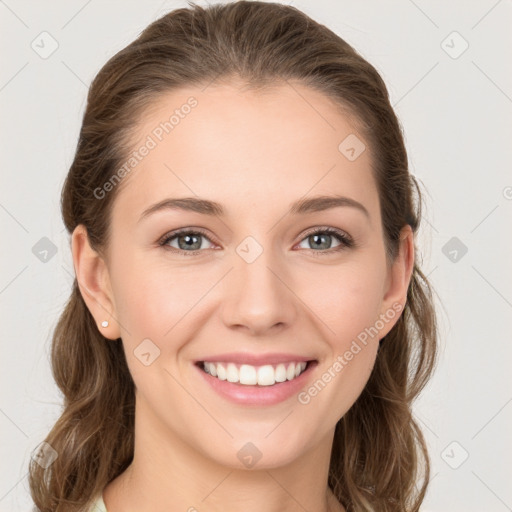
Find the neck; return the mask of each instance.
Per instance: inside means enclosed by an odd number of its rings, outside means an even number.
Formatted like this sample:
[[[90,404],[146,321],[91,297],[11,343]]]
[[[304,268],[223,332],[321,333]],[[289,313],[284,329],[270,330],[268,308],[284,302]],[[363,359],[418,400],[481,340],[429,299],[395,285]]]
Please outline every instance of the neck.
[[[148,422],[148,415],[142,426],[140,416],[136,415],[134,459],[128,469],[107,485],[103,495],[108,512],[150,510],[157,512],[171,512],[176,511],[199,512],[206,509],[211,512],[228,512],[242,510],[246,512],[294,512],[300,510],[314,510],[318,512],[344,512],[344,508],[338,502],[328,487],[327,482],[331,448],[334,431],[330,431],[320,443],[294,460],[279,466],[244,469],[229,467],[219,464],[182,440],[176,433],[158,423]]]

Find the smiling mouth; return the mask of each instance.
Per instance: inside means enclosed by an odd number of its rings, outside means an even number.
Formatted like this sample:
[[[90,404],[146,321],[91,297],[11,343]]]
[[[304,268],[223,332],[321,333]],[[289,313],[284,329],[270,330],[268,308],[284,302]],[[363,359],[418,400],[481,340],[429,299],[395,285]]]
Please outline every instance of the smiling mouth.
[[[271,386],[275,385],[296,379],[311,367],[317,364],[316,360],[296,362],[294,361],[272,365],[266,365],[256,366],[245,364],[240,364],[221,362],[210,362],[200,361],[195,364],[203,371],[216,379],[244,386]]]

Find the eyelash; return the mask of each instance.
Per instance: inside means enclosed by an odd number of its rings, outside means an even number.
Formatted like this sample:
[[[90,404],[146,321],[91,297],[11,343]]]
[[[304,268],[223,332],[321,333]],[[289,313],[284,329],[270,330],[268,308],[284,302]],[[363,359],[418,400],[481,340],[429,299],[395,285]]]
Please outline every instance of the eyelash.
[[[327,249],[318,251],[311,249],[307,249],[310,251],[316,256],[325,256],[333,253],[337,253],[346,249],[354,247],[355,243],[353,239],[341,230],[329,227],[323,228],[315,228],[310,231],[306,232],[300,242],[301,242],[308,237],[317,234],[326,234],[331,235],[338,239],[340,245],[332,249]],[[193,251],[186,251],[172,247],[166,247],[169,242],[180,235],[187,234],[203,236],[211,242],[210,238],[202,229],[195,229],[193,230],[185,228],[166,234],[157,244],[167,250],[171,250],[187,256],[195,256],[204,251],[204,249]]]

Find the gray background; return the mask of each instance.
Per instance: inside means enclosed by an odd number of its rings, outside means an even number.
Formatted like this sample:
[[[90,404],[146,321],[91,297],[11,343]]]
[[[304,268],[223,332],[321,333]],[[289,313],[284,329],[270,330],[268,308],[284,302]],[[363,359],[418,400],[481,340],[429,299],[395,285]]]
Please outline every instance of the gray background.
[[[404,128],[411,170],[427,188],[424,223],[419,236],[424,270],[436,289],[440,321],[441,355],[436,375],[414,407],[423,426],[432,455],[432,483],[422,511],[512,511],[511,463],[512,390],[510,383],[512,308],[511,226],[512,208],[512,116],[511,1],[375,1],[295,0],[290,2],[346,39],[379,70],[387,84],[395,108]],[[60,190],[74,153],[89,82],[108,58],[134,39],[147,24],[172,9],[187,5],[180,1],[54,1],[51,6],[34,1],[0,0],[0,35],[4,60],[0,71],[1,155],[0,219],[2,234],[0,289],[2,339],[0,417],[1,446],[0,511],[30,510],[26,467],[33,450],[41,442],[59,415],[61,399],[50,373],[49,352],[52,331],[70,291],[74,273],[68,239],[58,212]],[[59,47],[47,56],[54,43]]]

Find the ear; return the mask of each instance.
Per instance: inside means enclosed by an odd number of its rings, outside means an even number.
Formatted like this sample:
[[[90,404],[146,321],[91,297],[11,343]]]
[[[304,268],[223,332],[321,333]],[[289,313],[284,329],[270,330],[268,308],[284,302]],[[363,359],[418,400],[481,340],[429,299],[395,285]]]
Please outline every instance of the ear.
[[[400,232],[399,251],[394,262],[389,266],[382,304],[380,319],[383,320],[384,326],[379,333],[379,339],[383,338],[393,327],[398,320],[405,306],[407,298],[407,293],[412,275],[415,257],[414,250],[414,234],[410,225],[405,225]]]
[[[82,223],[74,229],[71,240],[73,261],[78,285],[82,296],[97,325],[100,332],[105,338],[116,339],[121,336],[119,325],[115,319],[116,313],[107,265],[104,260],[90,245],[86,227]],[[108,320],[108,327],[102,327],[102,322]]]

